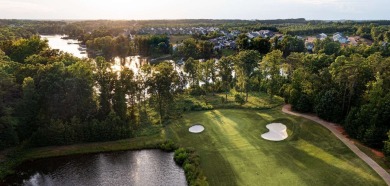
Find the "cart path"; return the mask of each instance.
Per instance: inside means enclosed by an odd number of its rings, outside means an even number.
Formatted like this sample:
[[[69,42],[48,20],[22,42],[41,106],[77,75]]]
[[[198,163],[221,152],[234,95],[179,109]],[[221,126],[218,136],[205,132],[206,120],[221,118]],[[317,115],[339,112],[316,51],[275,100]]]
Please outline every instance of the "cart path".
[[[287,104],[282,107],[282,112],[292,115],[303,117],[307,119],[311,120],[320,124],[328,129],[360,158],[379,174],[386,183],[388,185],[390,185],[390,174],[373,160],[359,149],[354,143],[354,142],[349,139],[339,131],[340,126],[337,124],[329,122],[326,121],[321,119],[317,116],[310,114],[299,113],[294,111],[291,111],[291,105]]]

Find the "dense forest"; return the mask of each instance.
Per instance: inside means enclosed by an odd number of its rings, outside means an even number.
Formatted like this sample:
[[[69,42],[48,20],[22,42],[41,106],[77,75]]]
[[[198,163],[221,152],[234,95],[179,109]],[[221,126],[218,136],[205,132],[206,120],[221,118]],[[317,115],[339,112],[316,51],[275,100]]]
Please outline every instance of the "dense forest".
[[[372,147],[383,149],[390,156],[390,143],[388,139],[390,112],[390,29],[388,21],[362,22],[339,22],[307,21],[303,19],[287,20],[248,21],[232,20],[100,21],[60,21],[56,22],[42,21],[0,20],[0,149],[27,143],[32,146],[62,145],[85,142],[113,140],[132,137],[143,128],[165,125],[187,110],[183,104],[182,95],[198,96],[219,93],[226,93],[226,98],[221,102],[227,101],[227,94],[235,93],[235,102],[246,103],[249,92],[267,92],[270,100],[275,96],[281,96],[297,111],[314,113],[326,120],[340,123],[345,129],[348,135]],[[229,55],[225,55],[209,41],[210,37],[196,36],[183,40],[174,51],[169,35],[142,35],[136,33],[141,27],[162,26],[212,26],[228,30],[251,31],[268,29],[283,35],[270,38],[255,37],[250,39],[247,34],[240,34],[234,39],[238,47]],[[55,34],[66,34],[86,45],[94,59],[80,59],[59,51],[49,48],[47,41],[41,40],[37,34]],[[184,73],[179,73],[174,70],[174,64],[166,61],[150,65],[144,65],[138,73],[124,67],[120,72],[110,68],[114,57],[124,58],[131,55],[139,55],[147,57],[169,56],[172,60],[182,59],[184,63]],[[297,37],[336,32],[343,32],[370,40],[372,44],[343,45],[329,38],[314,41],[314,50],[306,50],[304,39]],[[133,37],[122,33],[129,32]]]

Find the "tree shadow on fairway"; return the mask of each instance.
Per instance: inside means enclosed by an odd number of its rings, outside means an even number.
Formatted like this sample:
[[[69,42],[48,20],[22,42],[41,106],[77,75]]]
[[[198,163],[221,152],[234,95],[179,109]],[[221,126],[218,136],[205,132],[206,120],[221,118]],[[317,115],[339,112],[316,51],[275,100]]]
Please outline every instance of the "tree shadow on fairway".
[[[224,120],[223,122],[221,118],[222,116],[218,114],[217,114],[215,110],[211,111],[210,111],[212,115],[214,118],[214,120],[215,118],[217,122],[221,124],[224,124]]]
[[[213,151],[203,150],[204,151],[199,151],[199,152],[201,159],[201,167],[207,177],[207,179],[210,185],[232,186],[234,186],[238,185],[237,180],[237,175],[236,175],[234,170],[229,162],[217,151]]]
[[[329,130],[321,125],[303,118],[297,118],[297,121],[300,125],[299,134],[297,135],[297,139],[303,140],[323,150],[331,153],[335,156],[339,158],[347,159],[356,157],[354,153],[341,141]]]
[[[362,162],[360,165],[353,162],[347,162],[327,152],[316,152],[316,150],[311,149],[303,150],[294,145],[289,145],[284,148],[285,153],[274,154],[273,157],[277,162],[278,166],[282,168],[280,172],[275,174],[275,179],[279,179],[285,174],[284,171],[292,173],[294,177],[298,177],[300,181],[304,182],[307,185],[357,185],[362,185],[366,186],[373,185],[386,185],[384,181],[366,165]],[[285,184],[290,183],[289,180],[283,180]],[[310,145],[309,144],[308,148],[315,147]]]

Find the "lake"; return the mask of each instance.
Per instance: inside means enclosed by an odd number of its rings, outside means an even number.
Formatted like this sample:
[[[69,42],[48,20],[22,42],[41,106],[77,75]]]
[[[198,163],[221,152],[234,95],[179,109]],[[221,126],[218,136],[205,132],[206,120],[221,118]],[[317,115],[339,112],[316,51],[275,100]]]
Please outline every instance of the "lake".
[[[74,186],[78,185],[91,186],[118,186],[122,185],[143,186],[159,186],[163,185],[172,186],[185,186],[187,185],[183,169],[176,164],[173,159],[173,153],[169,153],[158,150],[141,150],[139,151],[127,151],[104,153],[79,155],[41,159],[27,162],[24,163],[17,168],[17,174],[11,176],[6,179],[6,185],[18,185],[33,186],[37,185],[44,186]]]
[[[64,52],[66,52],[72,54],[77,57],[82,58],[88,58],[88,54],[81,54],[81,52],[79,49],[80,45],[74,43],[79,43],[79,41],[71,39],[61,39],[62,37],[66,37],[66,35],[40,35],[41,39],[45,39],[48,40],[49,47],[53,49],[58,49]],[[148,59],[140,56],[127,56],[123,64],[121,64],[121,60],[119,57],[115,57],[114,59],[111,67],[113,71],[120,71],[122,67],[123,66],[130,69],[136,74],[138,73],[141,66],[150,62],[149,61]],[[179,66],[174,64],[174,61],[170,60],[169,60],[174,66],[174,69],[179,73],[184,71],[183,69],[183,65]]]
[[[72,54],[77,57],[82,58],[87,58],[88,56],[85,52],[83,55],[79,49],[80,45],[76,43],[79,43],[79,41],[71,39],[61,39],[61,37],[66,37],[66,35],[40,35],[41,39],[47,39],[48,41],[49,46],[53,49],[58,49],[65,52]]]

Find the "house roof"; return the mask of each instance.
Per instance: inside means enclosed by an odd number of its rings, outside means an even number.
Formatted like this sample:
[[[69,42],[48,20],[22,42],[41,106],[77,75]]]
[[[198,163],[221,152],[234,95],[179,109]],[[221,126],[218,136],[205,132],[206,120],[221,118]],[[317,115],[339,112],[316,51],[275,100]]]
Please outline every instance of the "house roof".
[[[322,34],[318,34],[317,37],[320,38],[324,38],[329,37],[324,33],[320,33]]]

